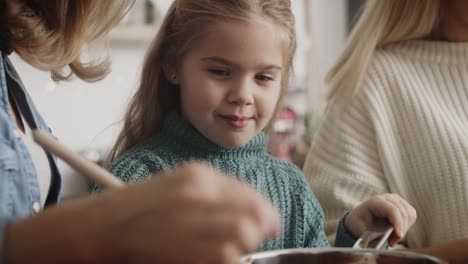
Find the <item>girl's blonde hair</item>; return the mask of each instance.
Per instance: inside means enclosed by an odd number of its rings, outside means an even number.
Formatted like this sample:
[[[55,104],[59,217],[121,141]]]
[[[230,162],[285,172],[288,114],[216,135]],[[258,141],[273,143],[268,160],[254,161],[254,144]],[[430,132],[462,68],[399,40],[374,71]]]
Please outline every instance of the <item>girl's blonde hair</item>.
[[[141,82],[137,91],[130,103],[129,108],[125,116],[123,128],[119,135],[116,143],[110,153],[110,161],[114,159],[134,146],[145,141],[160,130],[162,122],[169,112],[179,110],[179,95],[177,87],[171,85],[162,69],[168,65],[175,67],[180,63],[183,57],[197,39],[202,31],[203,25],[222,21],[251,22],[256,17],[271,19],[274,23],[283,28],[288,35],[288,43],[287,58],[282,77],[282,93],[280,99],[284,95],[292,66],[293,57],[296,46],[295,23],[290,0],[175,0],[168,12],[146,56],[141,76]]]
[[[64,80],[69,79],[74,75],[86,81],[96,81],[102,79],[109,71],[110,62],[106,59],[99,62],[86,63],[82,62],[80,57],[84,46],[106,33],[120,21],[132,5],[135,0],[0,0],[0,25],[10,31],[11,35],[10,45],[21,58],[38,69],[50,71],[54,80]],[[69,73],[65,75],[64,70],[68,65]]]
[[[327,83],[332,87],[328,97],[329,101],[336,101],[342,105],[358,92],[374,51],[378,48],[393,43],[406,40],[427,38],[434,31],[438,23],[440,8],[440,0],[368,0],[362,14],[350,36],[344,50],[336,63],[329,72],[326,79]]]

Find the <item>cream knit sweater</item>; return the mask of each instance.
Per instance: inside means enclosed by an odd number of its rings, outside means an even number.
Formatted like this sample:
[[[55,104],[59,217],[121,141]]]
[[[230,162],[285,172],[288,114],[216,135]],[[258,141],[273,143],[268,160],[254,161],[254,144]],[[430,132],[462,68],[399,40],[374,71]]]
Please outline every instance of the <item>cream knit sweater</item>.
[[[331,238],[339,219],[344,211],[355,206],[373,195],[386,192],[397,193],[410,202],[417,210],[418,220],[408,234],[404,245],[411,247],[423,247],[453,239],[468,238],[468,43],[456,43],[425,41],[408,41],[377,50],[374,54],[361,89],[345,108],[340,110],[334,105],[329,106],[305,164],[304,171],[325,212],[327,235]]]

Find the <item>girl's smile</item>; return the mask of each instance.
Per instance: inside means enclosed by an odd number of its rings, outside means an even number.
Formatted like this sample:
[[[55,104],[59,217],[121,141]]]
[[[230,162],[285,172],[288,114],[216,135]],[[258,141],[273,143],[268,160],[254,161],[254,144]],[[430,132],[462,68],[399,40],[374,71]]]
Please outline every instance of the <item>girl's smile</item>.
[[[229,125],[233,127],[233,128],[240,129],[246,127],[250,121],[252,121],[253,118],[252,117],[248,117],[235,115],[219,115],[220,118]]]

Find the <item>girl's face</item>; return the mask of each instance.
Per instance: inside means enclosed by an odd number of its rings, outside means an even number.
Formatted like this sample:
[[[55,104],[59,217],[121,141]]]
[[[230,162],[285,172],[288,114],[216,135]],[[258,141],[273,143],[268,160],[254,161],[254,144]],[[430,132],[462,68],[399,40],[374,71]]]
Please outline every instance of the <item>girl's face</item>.
[[[266,19],[261,22],[255,23],[214,23],[204,27],[204,33],[184,57],[175,75],[175,82],[180,85],[182,115],[201,133],[217,145],[230,148],[244,145],[264,128],[272,117],[280,94],[282,77],[285,64],[286,41],[284,36],[273,23]]]

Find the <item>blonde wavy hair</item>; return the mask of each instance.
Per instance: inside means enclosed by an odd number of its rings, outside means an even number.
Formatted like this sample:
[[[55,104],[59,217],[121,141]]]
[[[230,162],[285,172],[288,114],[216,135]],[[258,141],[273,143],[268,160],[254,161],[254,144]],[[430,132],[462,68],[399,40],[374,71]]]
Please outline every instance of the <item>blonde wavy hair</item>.
[[[109,161],[111,161],[134,146],[145,141],[160,130],[162,122],[168,113],[179,110],[179,95],[177,87],[172,86],[164,74],[164,66],[176,67],[193,44],[203,30],[203,26],[208,23],[215,23],[221,21],[252,22],[255,17],[262,16],[270,19],[287,33],[288,41],[287,59],[282,76],[282,98],[285,93],[292,65],[293,58],[296,47],[295,21],[290,0],[175,0],[169,9],[155,38],[147,54],[142,71],[139,88],[132,98],[127,112],[124,118],[124,125],[109,156]]]
[[[10,45],[21,58],[31,65],[41,70],[50,71],[54,80],[68,80],[74,75],[86,81],[96,81],[102,79],[109,71],[110,63],[106,57],[102,61],[82,62],[80,57],[84,46],[106,33],[120,21],[132,5],[135,0],[0,0],[0,25],[10,31],[11,35]]]
[[[344,49],[337,62],[331,69],[326,78],[326,82],[330,85],[331,89],[327,100],[334,101],[341,105],[345,104],[358,92],[372,56],[376,49],[394,43],[406,40],[428,38],[438,26],[440,13],[441,0],[368,0],[361,16],[352,32]]]

